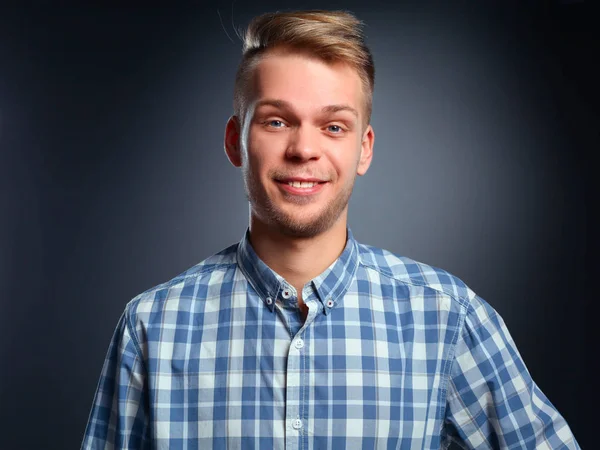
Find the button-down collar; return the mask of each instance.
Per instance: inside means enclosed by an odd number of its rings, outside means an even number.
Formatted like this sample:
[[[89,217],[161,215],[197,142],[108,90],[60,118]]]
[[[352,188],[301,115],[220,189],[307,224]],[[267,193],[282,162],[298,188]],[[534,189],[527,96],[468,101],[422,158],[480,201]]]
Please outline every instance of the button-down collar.
[[[325,314],[337,305],[347,290],[356,272],[358,265],[358,245],[353,236],[351,230],[347,227],[347,238],[345,248],[339,257],[323,272],[314,278],[310,282],[323,306],[323,310]],[[285,279],[270,268],[258,257],[249,241],[249,229],[247,229],[237,248],[237,263],[249,282],[260,296],[269,310],[274,311],[275,301],[281,294],[282,289],[287,289],[288,284]]]

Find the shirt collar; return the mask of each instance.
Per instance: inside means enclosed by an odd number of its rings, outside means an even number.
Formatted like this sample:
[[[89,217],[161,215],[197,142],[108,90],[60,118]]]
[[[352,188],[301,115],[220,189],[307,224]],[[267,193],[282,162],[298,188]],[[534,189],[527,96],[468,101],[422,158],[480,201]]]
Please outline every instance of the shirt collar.
[[[351,231],[348,227],[346,244],[342,253],[326,270],[310,281],[316,293],[319,300],[323,305],[323,310],[325,314],[337,305],[347,290],[356,273],[358,266],[358,245]],[[247,229],[237,248],[237,263],[249,282],[259,295],[267,307],[272,311],[274,310],[275,302],[282,294],[286,283],[285,279],[267,266],[258,256],[250,243],[249,236],[249,229]]]

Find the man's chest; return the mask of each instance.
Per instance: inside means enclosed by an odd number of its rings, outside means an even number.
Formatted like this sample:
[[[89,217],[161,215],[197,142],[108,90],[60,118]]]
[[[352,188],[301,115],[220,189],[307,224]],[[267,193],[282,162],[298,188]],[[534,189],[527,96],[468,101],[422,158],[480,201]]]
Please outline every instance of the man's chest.
[[[222,306],[209,323],[207,314],[189,317],[189,326],[179,327],[169,340],[165,332],[162,339],[148,342],[150,407],[153,417],[153,433],[158,442],[166,442],[175,436],[201,443],[204,448],[388,448],[439,447],[439,434],[444,413],[446,381],[460,317],[437,297],[411,299],[412,304],[403,304],[396,300],[349,293],[341,306],[323,315],[322,308],[308,303],[312,309],[305,322],[292,327],[293,317],[253,307],[251,298],[224,312]]]

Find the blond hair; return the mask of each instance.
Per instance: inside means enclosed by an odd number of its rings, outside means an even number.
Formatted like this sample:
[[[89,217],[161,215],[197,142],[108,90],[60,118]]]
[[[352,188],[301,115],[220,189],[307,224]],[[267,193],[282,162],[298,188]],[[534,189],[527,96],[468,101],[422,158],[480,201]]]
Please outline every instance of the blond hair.
[[[342,62],[347,64],[356,70],[362,82],[365,99],[365,125],[370,122],[375,71],[372,55],[365,43],[362,28],[362,22],[351,13],[344,11],[309,10],[301,11],[268,13],[255,17],[250,23],[243,37],[243,55],[236,74],[234,92],[234,113],[243,123],[247,109],[247,89],[251,80],[253,69],[267,51],[280,48],[306,54],[328,63]]]

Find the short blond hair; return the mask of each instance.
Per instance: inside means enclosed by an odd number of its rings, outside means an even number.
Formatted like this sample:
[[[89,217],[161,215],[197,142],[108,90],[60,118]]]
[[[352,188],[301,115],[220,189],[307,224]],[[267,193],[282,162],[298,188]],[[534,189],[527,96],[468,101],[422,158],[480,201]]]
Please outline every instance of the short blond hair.
[[[255,17],[250,23],[243,36],[243,55],[236,74],[234,92],[234,113],[243,123],[247,109],[247,89],[250,83],[253,70],[262,55],[271,50],[280,48],[309,55],[328,63],[342,62],[347,64],[357,71],[362,82],[365,99],[365,125],[370,122],[375,71],[372,55],[365,43],[361,23],[351,12],[343,11],[309,10],[301,11],[268,13]]]

